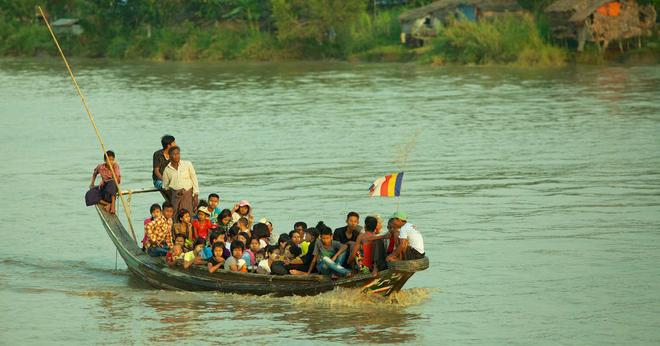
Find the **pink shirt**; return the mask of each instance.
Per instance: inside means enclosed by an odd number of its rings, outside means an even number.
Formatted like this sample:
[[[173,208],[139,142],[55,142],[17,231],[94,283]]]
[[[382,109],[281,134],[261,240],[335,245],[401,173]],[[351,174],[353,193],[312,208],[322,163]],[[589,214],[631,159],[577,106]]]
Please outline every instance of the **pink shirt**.
[[[103,181],[105,182],[113,179],[112,173],[105,163],[101,163],[95,168],[93,173],[96,175],[100,175],[101,176]],[[117,177],[117,179],[121,180],[120,177],[121,177],[119,165],[115,162],[114,164],[113,162],[113,168]]]

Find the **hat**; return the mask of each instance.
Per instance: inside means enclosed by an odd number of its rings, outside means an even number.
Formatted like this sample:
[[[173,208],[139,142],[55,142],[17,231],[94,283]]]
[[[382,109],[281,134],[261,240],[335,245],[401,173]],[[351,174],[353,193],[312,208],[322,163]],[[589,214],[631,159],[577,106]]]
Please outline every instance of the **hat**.
[[[259,220],[259,223],[268,224],[272,226],[272,222],[268,219],[264,217]]]
[[[392,218],[401,219],[399,220],[406,221],[407,219],[407,214],[405,212],[397,211],[392,216]]]
[[[211,214],[206,207],[200,207],[202,208],[198,208],[197,213],[202,212],[208,215],[209,217]]]
[[[239,203],[239,207],[243,206],[247,206],[250,207],[250,203],[246,200],[241,200]]]

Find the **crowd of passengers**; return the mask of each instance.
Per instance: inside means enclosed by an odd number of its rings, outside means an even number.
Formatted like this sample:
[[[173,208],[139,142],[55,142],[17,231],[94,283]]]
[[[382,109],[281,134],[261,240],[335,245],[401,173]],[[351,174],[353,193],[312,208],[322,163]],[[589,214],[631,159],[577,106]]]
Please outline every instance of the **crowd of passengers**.
[[[310,228],[304,221],[296,222],[290,232],[273,237],[273,223],[264,217],[255,224],[251,204],[246,200],[242,200],[231,208],[220,209],[220,195],[211,193],[206,200],[198,200],[199,191],[197,179],[192,163],[180,159],[180,150],[172,136],[166,135],[160,140],[164,149],[154,152],[153,184],[170,198],[161,205],[153,204],[150,208],[150,216],[144,220],[145,233],[142,242],[142,250],[152,257],[162,257],[169,266],[180,266],[186,270],[194,266],[205,266],[211,274],[219,270],[279,275],[306,275],[314,273],[336,276],[350,276],[356,273],[374,273],[386,269],[388,261],[416,259],[423,258],[425,254],[422,236],[415,226],[407,221],[407,215],[402,212],[394,213],[383,230],[383,222],[377,214],[364,217],[364,223],[360,226],[360,215],[352,211],[346,215],[346,225],[333,230],[322,221]],[[109,151],[104,156],[104,162],[95,168],[86,200],[88,205],[99,204],[111,213],[115,212],[114,206],[117,187],[114,180],[121,181],[120,171],[113,152]],[[102,177],[101,185],[93,185],[98,175]]]

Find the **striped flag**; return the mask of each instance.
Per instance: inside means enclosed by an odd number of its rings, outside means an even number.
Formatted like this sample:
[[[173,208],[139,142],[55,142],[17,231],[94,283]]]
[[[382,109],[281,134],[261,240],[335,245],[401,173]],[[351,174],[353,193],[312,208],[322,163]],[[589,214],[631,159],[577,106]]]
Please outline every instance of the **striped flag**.
[[[395,173],[382,177],[378,179],[373,183],[369,189],[369,194],[372,198],[373,196],[390,197],[399,196],[401,188],[404,171],[399,173]]]

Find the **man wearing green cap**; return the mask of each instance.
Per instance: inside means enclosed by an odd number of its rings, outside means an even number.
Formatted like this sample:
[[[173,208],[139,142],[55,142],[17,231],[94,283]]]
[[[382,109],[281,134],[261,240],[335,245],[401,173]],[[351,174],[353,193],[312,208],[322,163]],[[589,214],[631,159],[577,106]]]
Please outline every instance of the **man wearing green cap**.
[[[425,255],[423,239],[421,234],[413,224],[407,222],[407,215],[403,212],[397,211],[392,215],[393,223],[393,227],[398,228],[399,230],[399,245],[391,255],[387,257],[387,261],[422,259]]]

